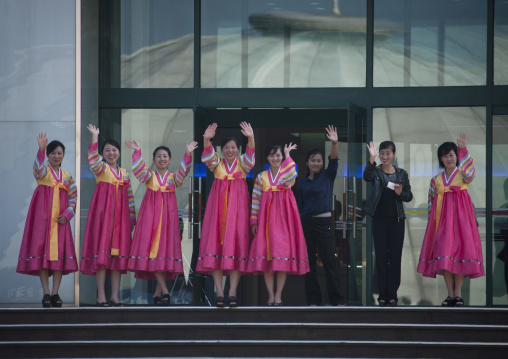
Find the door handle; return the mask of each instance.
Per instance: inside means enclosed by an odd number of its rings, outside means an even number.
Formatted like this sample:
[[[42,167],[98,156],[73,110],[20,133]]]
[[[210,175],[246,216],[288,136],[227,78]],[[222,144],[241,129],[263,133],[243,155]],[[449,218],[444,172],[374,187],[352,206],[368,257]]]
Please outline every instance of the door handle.
[[[192,211],[193,213],[192,204],[192,197],[193,179],[191,175],[189,178],[189,186],[188,201],[189,205],[188,220],[188,239],[192,239]]]
[[[198,190],[199,188],[198,199],[198,237],[201,237],[202,216],[202,177],[199,177],[199,185]]]
[[[342,202],[343,210],[343,214],[342,212],[343,218],[343,236],[344,240],[346,237],[347,217],[347,178],[345,175],[343,178],[343,204]]]
[[[356,238],[356,228],[357,216],[356,197],[356,178],[357,177],[353,176],[353,204],[353,238]]]

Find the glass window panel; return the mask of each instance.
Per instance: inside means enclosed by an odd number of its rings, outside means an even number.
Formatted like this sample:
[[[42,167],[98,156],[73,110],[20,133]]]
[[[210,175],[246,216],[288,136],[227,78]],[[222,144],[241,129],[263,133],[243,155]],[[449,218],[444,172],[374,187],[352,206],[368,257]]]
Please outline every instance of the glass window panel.
[[[201,86],[207,88],[312,87],[365,87],[366,49],[366,1],[342,0],[329,1],[287,0],[273,2],[225,0],[203,0],[202,6],[201,71]]]
[[[493,251],[492,255],[493,269],[493,305],[508,305],[508,297],[507,293],[508,283],[508,115],[502,116],[493,116],[493,140],[492,161],[493,165],[492,190],[493,222]]]
[[[103,51],[101,51],[101,61],[104,69],[101,73],[101,87],[139,88],[188,88],[193,86],[194,56],[194,24],[193,1],[167,0],[122,0],[108,2],[102,5],[102,25],[108,27],[107,36],[103,36]]]
[[[495,13],[494,36],[494,84],[499,85],[504,85],[508,84],[508,1],[495,1]]]
[[[417,86],[453,86],[486,85],[486,58],[487,0],[471,1],[431,0],[426,1],[404,0],[379,0],[375,2],[374,25],[374,86],[384,87]]]
[[[38,276],[23,275],[16,272],[25,223],[32,196],[37,185],[31,170],[39,147],[35,138],[39,132],[46,132],[50,141],[57,139],[66,146],[65,157],[61,166],[75,178],[76,155],[75,84],[75,2],[64,0],[39,1],[35,0],[0,0],[0,150],[2,154],[2,200],[0,204],[1,229],[0,242],[0,304],[32,304],[40,308],[43,291]],[[63,276],[59,292],[64,303],[70,305],[74,304],[74,273]],[[74,219],[70,225],[74,236]]]
[[[485,171],[486,155],[486,111],[484,107],[460,107],[458,108],[377,108],[373,110],[373,138],[376,145],[385,140],[394,141],[397,149],[395,162],[408,172],[414,198],[410,203],[404,203],[407,217],[402,260],[402,273],[401,284],[398,294],[400,304],[413,305],[439,305],[447,295],[444,279],[439,275],[437,279],[427,278],[416,272],[420,253],[428,219],[427,208],[428,189],[431,177],[439,172],[436,152],[439,145],[446,141],[454,141],[462,131],[469,134],[468,148],[475,161],[476,176],[468,190],[475,208],[482,244],[482,248],[485,262],[486,223],[485,218],[486,196],[486,175]],[[466,279],[461,292],[468,305],[486,305],[486,280],[484,276],[473,280]]]

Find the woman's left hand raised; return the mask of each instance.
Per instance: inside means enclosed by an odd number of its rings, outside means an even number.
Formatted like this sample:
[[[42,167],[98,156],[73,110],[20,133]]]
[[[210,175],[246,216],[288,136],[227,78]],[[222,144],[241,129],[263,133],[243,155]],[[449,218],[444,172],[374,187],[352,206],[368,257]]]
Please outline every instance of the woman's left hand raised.
[[[461,133],[459,138],[457,138],[457,142],[458,148],[462,150],[463,149],[466,147],[468,138],[469,138],[467,134],[467,133],[463,132],[465,133]]]
[[[247,137],[252,137],[254,134],[253,130],[250,124],[244,121],[240,123],[240,125],[242,134]]]
[[[328,127],[326,129],[327,135],[326,133],[327,138],[335,144],[338,142],[338,138],[337,131],[336,127],[334,127],[330,125],[328,125]]]
[[[186,144],[186,153],[189,155],[198,147],[198,143],[196,141],[192,141],[192,142]]]
[[[297,145],[295,144],[289,143],[289,145],[287,144],[285,145],[284,150],[285,157],[288,158],[290,157],[290,152],[293,150],[297,149]]]

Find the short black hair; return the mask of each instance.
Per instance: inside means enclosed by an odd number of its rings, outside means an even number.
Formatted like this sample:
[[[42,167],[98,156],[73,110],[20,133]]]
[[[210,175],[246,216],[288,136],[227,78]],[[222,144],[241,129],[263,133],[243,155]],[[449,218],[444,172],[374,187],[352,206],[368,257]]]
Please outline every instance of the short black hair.
[[[394,154],[395,152],[396,154],[396,148],[395,144],[391,141],[384,141],[380,143],[379,150],[380,151],[384,149],[390,148]]]
[[[445,142],[439,146],[437,153],[437,155],[439,163],[439,167],[444,169],[445,167],[444,163],[442,162],[441,157],[448,154],[449,152],[453,150],[457,158],[456,164],[457,168],[459,166],[458,151],[457,145],[453,142]]]
[[[265,158],[268,158],[269,155],[274,154],[278,151],[279,149],[282,154],[283,158],[284,161],[285,157],[284,151],[282,145],[281,145],[277,143],[270,143],[266,146],[265,151]]]
[[[229,135],[224,136],[221,141],[221,150],[228,142],[233,141],[234,141],[237,147],[238,147],[239,149],[241,144],[239,139],[235,136],[231,134],[227,134]]]
[[[53,152],[56,148],[61,147],[63,151],[64,155],[65,153],[65,146],[61,142],[57,140],[53,140],[47,145],[46,150],[46,155],[49,156],[49,154]]]
[[[306,164],[310,159],[313,156],[317,154],[320,154],[322,158],[323,162],[325,158],[325,157],[322,151],[318,149],[312,149],[307,152],[306,161],[305,160]]]
[[[153,158],[155,158],[156,154],[159,150],[163,150],[167,152],[170,159],[171,157],[171,152],[169,148],[165,146],[160,146],[156,148],[153,152]]]
[[[120,148],[120,144],[116,141],[113,139],[108,139],[104,141],[101,148],[101,153],[103,153],[105,146],[109,144],[117,148],[119,152],[121,152]]]

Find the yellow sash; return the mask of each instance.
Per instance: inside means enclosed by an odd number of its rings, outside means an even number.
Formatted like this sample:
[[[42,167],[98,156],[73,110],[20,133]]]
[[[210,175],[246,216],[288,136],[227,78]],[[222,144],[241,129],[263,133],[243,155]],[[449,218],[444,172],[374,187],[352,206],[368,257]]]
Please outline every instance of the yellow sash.
[[[436,193],[437,197],[436,202],[436,234],[438,229],[442,210],[442,206],[444,194],[448,192],[453,192],[457,193],[462,190],[467,190],[468,184],[464,183],[460,174],[461,173],[456,173],[454,178],[449,186],[445,186],[442,178],[444,175],[444,173],[437,176],[436,181]]]
[[[269,173],[270,169],[261,173],[261,175],[263,187],[263,192],[268,192],[285,191],[287,188],[285,184],[281,184],[274,186],[270,185]],[[272,203],[273,196],[271,196],[270,201],[267,206],[267,220],[265,226],[266,226],[265,231],[267,250],[267,261],[271,261],[272,259],[271,253],[271,249],[269,237],[269,225],[268,221],[270,220],[270,210]]]
[[[239,160],[237,159],[232,173],[228,174],[225,166],[227,166],[227,161],[224,159],[222,159],[216,168],[214,172],[214,177],[217,179],[223,180],[227,182],[223,203],[223,207],[221,215],[221,245],[223,245],[227,219],[228,197],[230,186],[230,180],[246,179],[246,173],[242,169],[239,163]]]
[[[119,167],[121,179],[117,179],[112,170],[108,165],[107,167],[101,176],[96,178],[97,183],[102,182],[113,184],[115,187],[115,209],[113,227],[113,231],[111,251],[111,255],[118,256],[119,252],[120,238],[119,239],[118,229],[121,225],[120,209],[122,204],[121,205],[121,200],[118,195],[118,190],[119,186],[122,186],[128,188],[130,183],[129,179],[125,180],[124,179],[127,175],[125,170]]]
[[[147,189],[149,189],[155,192],[154,219],[155,219],[152,226],[152,240],[149,258],[156,258],[158,253],[159,248],[161,231],[163,219],[162,220],[164,204],[162,193],[169,192],[175,192],[175,184],[161,186],[157,177],[157,173],[152,170],[152,177],[146,184]],[[166,180],[166,184],[169,179],[173,179],[173,175],[170,171]],[[160,210],[160,214],[156,213]]]
[[[43,178],[37,181],[38,185],[43,185],[53,187],[52,207],[51,211],[50,232],[50,261],[58,261],[58,224],[57,219],[60,214],[60,196],[59,192],[60,188],[61,188],[69,192],[70,186],[64,183],[64,179],[69,179],[69,174],[61,169],[61,182],[58,182],[55,178],[50,167],[51,166],[46,166],[47,171],[47,175]]]

